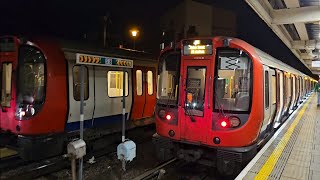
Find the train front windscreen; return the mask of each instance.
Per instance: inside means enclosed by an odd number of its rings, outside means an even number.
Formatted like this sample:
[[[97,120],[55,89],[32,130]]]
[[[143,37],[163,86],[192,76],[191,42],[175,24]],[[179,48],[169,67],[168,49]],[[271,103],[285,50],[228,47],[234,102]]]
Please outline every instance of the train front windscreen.
[[[40,50],[35,47],[26,45],[20,47],[19,52],[18,76],[17,105],[16,118],[20,120],[24,120],[29,118],[30,116],[34,116],[40,109],[43,105],[45,98],[45,77],[46,79],[45,72],[45,56]]]
[[[249,56],[245,53],[241,51],[234,49],[218,49],[216,58],[215,83],[215,99],[214,103],[215,111],[223,110],[233,112],[248,112],[250,109],[251,96],[252,84],[252,62]]]
[[[158,82],[159,82],[157,94],[158,104],[169,105],[177,105],[178,97],[179,75],[180,77],[180,62],[181,56],[180,52],[171,52],[167,53],[160,58],[158,73]]]

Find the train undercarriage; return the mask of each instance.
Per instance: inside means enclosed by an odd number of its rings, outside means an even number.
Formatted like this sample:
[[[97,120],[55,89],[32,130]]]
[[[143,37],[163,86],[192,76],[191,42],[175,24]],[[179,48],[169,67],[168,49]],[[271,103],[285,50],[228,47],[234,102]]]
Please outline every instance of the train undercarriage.
[[[153,134],[153,142],[155,149],[156,154],[159,161],[164,161],[168,160],[172,158],[177,158],[188,162],[192,162],[201,164],[210,167],[216,168],[221,175],[230,176],[238,174],[247,163],[256,155],[257,151],[257,144],[242,148],[213,148],[206,146],[202,146],[198,144],[189,144],[177,142],[171,140],[167,138],[162,137],[157,134]]]

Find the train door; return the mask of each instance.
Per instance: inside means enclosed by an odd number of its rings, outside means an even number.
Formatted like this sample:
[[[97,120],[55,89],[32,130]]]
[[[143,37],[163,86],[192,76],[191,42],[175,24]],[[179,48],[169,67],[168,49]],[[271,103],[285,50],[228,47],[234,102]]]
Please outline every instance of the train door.
[[[16,118],[14,117],[15,113],[15,100],[14,102],[15,96],[15,88],[14,73],[15,69],[14,71],[13,63],[11,62],[4,62],[1,64],[0,71],[0,80],[1,84],[0,85],[1,89],[0,94],[1,97],[0,102],[1,102],[0,107],[1,107],[0,114],[1,122],[0,120],[1,126],[0,127],[4,129],[9,129],[11,124],[10,125],[11,121],[10,120]]]
[[[286,116],[288,113],[290,102],[290,90],[289,92],[290,87],[290,83],[289,79],[287,75],[287,72],[284,72],[284,76],[283,77],[284,81],[283,85],[284,85],[283,87],[284,101],[283,114],[281,115]]]
[[[272,94],[271,89],[270,83],[271,85],[271,75],[270,70],[268,66],[264,66],[264,73],[263,78],[264,76],[264,89],[263,87],[264,93],[264,120],[261,129],[261,134],[265,134],[263,132],[265,131],[270,123],[271,119],[271,98]]]
[[[81,83],[80,80],[80,76],[81,66],[79,65],[75,65],[75,63],[70,61],[68,61],[68,73],[69,95],[69,105],[68,122],[66,126],[66,130],[68,131],[72,131],[77,130],[79,129],[80,111],[80,87]],[[94,93],[93,88],[94,90],[93,67],[91,66],[84,66],[84,120],[91,120],[93,115],[94,103]],[[92,124],[84,122],[85,128],[86,128],[90,126]]]
[[[155,68],[151,67],[134,66],[133,71],[133,84],[134,100],[133,104],[131,117],[133,120],[137,120],[143,118],[151,117],[153,115],[154,111],[155,103],[156,99],[156,95],[155,91],[156,87],[155,74]]]
[[[277,82],[276,75],[276,71],[273,69],[269,69],[269,88],[270,96],[269,94],[270,102],[270,120],[270,128],[273,128],[273,123],[274,125],[275,118],[277,107],[277,85],[276,87]]]
[[[132,104],[131,81],[131,69],[125,69],[125,73],[123,73],[123,68],[113,67],[106,67],[94,66],[95,94],[94,122],[92,124],[97,127],[101,127],[101,126],[109,124],[110,130],[113,124],[120,125],[121,123],[122,115],[123,107],[122,103],[123,97],[123,89],[125,89],[125,111],[126,115],[130,114]],[[123,87],[123,82],[125,78],[125,87]]]
[[[296,102],[295,106],[297,107],[299,103],[300,99],[300,80],[299,76],[296,76]]]
[[[211,68],[209,60],[200,60],[192,61],[185,61],[183,66],[182,73],[183,84],[181,88],[182,88],[182,105],[183,109],[179,115],[181,125],[180,133],[181,131],[181,139],[185,139],[185,140],[199,143],[206,143],[206,137],[207,133],[210,128],[210,122],[212,111],[210,110],[209,99],[208,95],[211,94],[209,90],[211,82],[209,80]]]
[[[134,66],[133,71],[133,103],[131,115],[131,119],[135,120],[140,119],[143,117],[144,106],[145,102],[145,89],[143,81],[143,72],[145,71],[144,67],[140,66]]]
[[[300,88],[299,86],[300,90],[299,99],[299,103],[301,103],[303,99],[303,80],[301,76],[299,78],[299,84]]]
[[[145,84],[145,103],[144,108],[143,115],[142,115],[144,118],[153,116],[155,104],[156,102],[156,69],[153,67],[146,67],[145,72],[145,77],[146,77],[144,82]]]
[[[291,114],[293,111],[293,107],[295,103],[296,94],[295,89],[295,79],[293,75],[291,75],[290,77],[289,75],[290,81],[291,86],[290,84],[291,97],[289,110],[289,114]]]
[[[274,128],[276,128],[281,124],[281,120],[284,102],[283,104],[283,72],[279,70],[276,70],[276,85],[277,91],[276,95],[277,99],[277,103],[276,114],[274,122]]]

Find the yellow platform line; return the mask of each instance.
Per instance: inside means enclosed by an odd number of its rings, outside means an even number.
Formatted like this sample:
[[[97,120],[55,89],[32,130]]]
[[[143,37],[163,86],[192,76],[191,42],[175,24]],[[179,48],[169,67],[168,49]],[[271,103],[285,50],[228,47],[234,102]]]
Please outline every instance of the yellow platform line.
[[[295,128],[299,122],[305,111],[307,106],[310,102],[310,101],[313,97],[313,94],[304,105],[297,116],[294,120],[289,128],[283,137],[265,163],[262,167],[258,174],[255,176],[255,180],[261,180],[268,179],[268,178],[277,162],[287,144]]]

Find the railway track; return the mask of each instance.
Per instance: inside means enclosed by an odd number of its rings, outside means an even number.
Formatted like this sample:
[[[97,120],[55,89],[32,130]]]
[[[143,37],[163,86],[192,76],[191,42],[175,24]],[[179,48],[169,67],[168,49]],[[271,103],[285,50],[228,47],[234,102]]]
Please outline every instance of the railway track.
[[[26,163],[25,161],[21,159],[18,155],[14,155],[12,156],[4,157],[0,159],[0,167],[1,171],[5,171],[11,168],[13,168],[19,166],[20,166]]]
[[[215,177],[212,177],[212,173],[211,175],[209,171],[208,173],[208,169],[203,166],[199,166],[199,165],[194,163],[190,163],[173,158],[145,172],[134,178],[132,179],[135,180],[167,180],[190,180],[219,180],[224,178]]]
[[[178,161],[176,160],[178,159],[175,158],[171,159],[165,162],[154,168],[149,170],[142,174],[134,178],[133,180],[145,180],[160,179],[163,175],[165,172],[164,168],[166,168],[166,167],[171,165],[176,162]]]
[[[65,169],[70,168],[70,160],[66,154],[62,155],[35,162],[26,162],[21,159],[17,156],[5,159],[1,159],[0,166],[1,172],[0,179],[21,179],[25,180],[32,179],[43,176]],[[107,146],[102,148],[100,144],[97,146],[101,148],[91,150],[87,154],[84,158],[84,162],[88,161],[92,157],[98,158],[115,152],[116,148],[117,148],[118,142],[116,143],[108,144]],[[147,141],[151,141],[151,138],[154,131],[153,127],[142,127],[139,133],[135,133],[133,130],[128,132],[128,135],[138,144],[143,143]],[[96,142],[101,143],[100,140]]]

